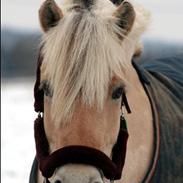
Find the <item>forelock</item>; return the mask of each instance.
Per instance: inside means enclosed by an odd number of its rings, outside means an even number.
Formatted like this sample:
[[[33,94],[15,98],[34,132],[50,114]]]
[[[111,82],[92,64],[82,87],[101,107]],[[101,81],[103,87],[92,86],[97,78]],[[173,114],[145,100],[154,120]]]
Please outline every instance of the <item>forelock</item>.
[[[97,11],[90,11],[86,10],[76,11],[70,11],[60,20],[59,24],[47,32],[43,37],[43,48],[42,53],[44,57],[43,64],[45,68],[43,75],[47,75],[47,79],[53,91],[53,96],[51,100],[51,112],[53,120],[57,123],[61,121],[63,122],[67,118],[71,116],[74,109],[75,104],[78,99],[82,99],[85,104],[92,106],[96,101],[99,109],[103,109],[103,105],[108,93],[108,89],[111,78],[115,75],[122,77],[124,69],[130,65],[129,61],[125,57],[126,53],[124,47],[126,46],[122,44],[117,35],[122,34],[119,28],[115,23],[114,18],[105,7],[101,12],[101,14]],[[103,16],[105,13],[108,12],[108,16]],[[111,9],[115,9],[112,5]],[[128,41],[132,41],[127,39],[126,39]]]

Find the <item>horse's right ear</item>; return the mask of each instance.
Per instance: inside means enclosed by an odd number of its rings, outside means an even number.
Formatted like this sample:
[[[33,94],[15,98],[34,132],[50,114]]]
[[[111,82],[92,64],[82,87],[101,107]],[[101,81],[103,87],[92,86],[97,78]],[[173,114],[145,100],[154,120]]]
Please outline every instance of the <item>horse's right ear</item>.
[[[40,9],[39,10],[39,17],[41,26],[44,32],[48,31],[50,28],[55,26],[63,16],[63,14],[61,10],[57,5],[54,0],[46,0],[42,5]]]

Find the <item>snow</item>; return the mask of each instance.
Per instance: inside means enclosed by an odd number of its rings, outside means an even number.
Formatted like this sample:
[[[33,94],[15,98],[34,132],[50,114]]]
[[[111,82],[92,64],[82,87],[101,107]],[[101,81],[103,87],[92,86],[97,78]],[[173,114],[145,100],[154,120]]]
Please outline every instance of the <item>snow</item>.
[[[16,80],[9,82],[3,80],[1,91],[1,111],[2,117],[1,115],[2,128],[1,132],[2,134],[1,145],[2,151],[2,155],[1,183],[24,183],[28,182],[29,175],[32,162],[35,155],[35,151],[33,131],[33,122],[36,116],[33,109],[33,82],[28,80],[24,80]]]

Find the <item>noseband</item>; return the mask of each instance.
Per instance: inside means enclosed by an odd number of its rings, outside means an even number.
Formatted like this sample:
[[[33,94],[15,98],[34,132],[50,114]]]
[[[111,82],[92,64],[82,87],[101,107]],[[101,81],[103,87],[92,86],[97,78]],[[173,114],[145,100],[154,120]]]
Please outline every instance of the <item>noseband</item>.
[[[99,150],[91,147],[76,145],[72,146],[68,146],[61,148],[50,154],[49,151],[49,144],[47,140],[44,128],[44,117],[40,114],[44,112],[43,104],[44,102],[44,93],[42,89],[40,89],[40,69],[42,62],[43,58],[40,53],[39,55],[37,69],[37,77],[36,82],[34,88],[34,96],[35,100],[34,107],[36,112],[38,112],[38,117],[34,123],[34,132],[36,148],[36,157],[38,161],[40,171],[41,171],[43,176],[45,177],[48,183],[48,179],[52,176],[56,168],[65,165],[69,163],[91,165],[97,168],[102,171],[104,176],[108,179],[112,181],[121,179],[123,167],[125,162],[126,150],[127,143],[128,137],[128,133],[126,125],[126,122],[122,113],[120,117],[120,127],[116,143],[113,147],[111,157],[110,159],[106,154]],[[124,105],[128,113],[131,113],[127,100],[125,93],[123,92],[121,103],[121,110]]]

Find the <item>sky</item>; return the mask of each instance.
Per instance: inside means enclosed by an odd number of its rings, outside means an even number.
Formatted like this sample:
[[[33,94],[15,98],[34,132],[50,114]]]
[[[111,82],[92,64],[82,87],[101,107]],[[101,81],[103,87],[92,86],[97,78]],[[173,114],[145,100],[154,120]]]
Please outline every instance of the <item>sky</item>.
[[[181,41],[183,42],[183,4],[183,0],[136,0],[152,12],[152,22],[145,36],[152,38],[155,37],[171,40]],[[9,27],[29,31],[36,30],[40,31],[40,28],[38,18],[38,10],[43,1],[44,0],[1,0],[2,5],[1,8],[1,13],[2,17],[1,19],[1,23],[3,27]],[[61,0],[56,0],[57,3]]]

